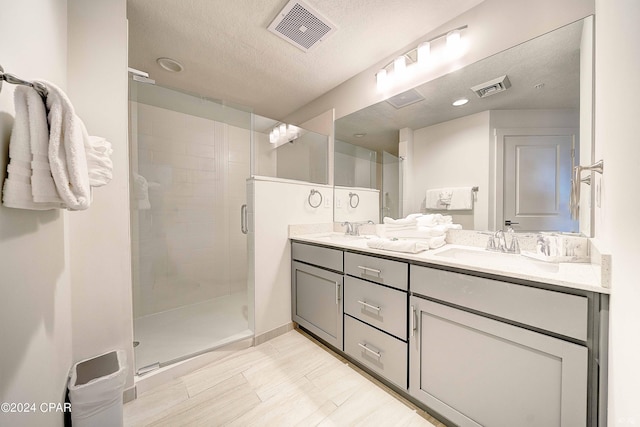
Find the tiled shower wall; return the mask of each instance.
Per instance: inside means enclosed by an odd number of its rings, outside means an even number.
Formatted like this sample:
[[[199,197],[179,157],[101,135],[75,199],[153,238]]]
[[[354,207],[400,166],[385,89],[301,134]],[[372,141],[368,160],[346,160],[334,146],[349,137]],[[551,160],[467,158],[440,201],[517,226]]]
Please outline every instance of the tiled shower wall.
[[[132,188],[132,234],[134,257],[134,316],[138,317],[246,290],[247,284],[247,263],[246,236],[240,232],[240,208],[246,201],[246,179],[250,173],[250,131],[226,124],[132,101],[131,106],[131,138],[133,171],[145,178],[148,183],[149,206],[138,198],[142,195],[137,187]]]

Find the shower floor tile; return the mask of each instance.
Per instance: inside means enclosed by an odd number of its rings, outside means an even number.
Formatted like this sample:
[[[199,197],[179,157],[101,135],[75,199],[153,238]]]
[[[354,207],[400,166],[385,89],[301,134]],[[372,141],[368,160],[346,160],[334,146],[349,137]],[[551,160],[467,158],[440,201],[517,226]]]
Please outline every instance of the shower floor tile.
[[[232,342],[253,335],[248,326],[248,314],[247,295],[245,291],[162,312],[134,319],[134,338],[139,344],[135,349],[135,363],[136,371],[142,367],[156,363],[165,364],[182,359],[188,356]]]

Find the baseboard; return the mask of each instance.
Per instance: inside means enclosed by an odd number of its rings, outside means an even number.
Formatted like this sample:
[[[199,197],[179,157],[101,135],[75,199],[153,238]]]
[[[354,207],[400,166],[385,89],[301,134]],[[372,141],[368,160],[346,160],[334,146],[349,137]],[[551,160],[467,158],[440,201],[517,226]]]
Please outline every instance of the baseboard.
[[[272,330],[266,332],[255,336],[254,341],[254,345],[257,346],[263,343],[275,338],[288,332],[294,329],[294,325],[293,321]]]

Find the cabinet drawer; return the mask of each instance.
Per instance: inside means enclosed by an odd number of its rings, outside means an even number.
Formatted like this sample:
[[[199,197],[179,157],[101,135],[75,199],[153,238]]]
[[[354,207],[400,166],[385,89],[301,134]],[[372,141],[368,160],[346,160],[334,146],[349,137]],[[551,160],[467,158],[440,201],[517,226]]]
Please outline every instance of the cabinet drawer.
[[[406,390],[407,382],[408,348],[407,344],[345,314],[344,319],[344,351],[349,355],[370,369]]]
[[[348,276],[345,276],[344,287],[344,312],[352,316],[387,332],[405,341],[407,337],[407,296],[405,292],[382,286]]]
[[[343,271],[343,252],[339,250],[293,242],[292,243],[292,255],[293,259],[307,263],[317,265],[329,269],[341,272]]]
[[[372,281],[403,290],[408,290],[408,264],[401,262],[378,258],[370,256],[345,252],[345,273],[353,276]]]
[[[411,292],[468,308],[584,341],[587,341],[588,309],[588,301],[586,297],[573,295],[488,279],[412,265],[411,270]]]

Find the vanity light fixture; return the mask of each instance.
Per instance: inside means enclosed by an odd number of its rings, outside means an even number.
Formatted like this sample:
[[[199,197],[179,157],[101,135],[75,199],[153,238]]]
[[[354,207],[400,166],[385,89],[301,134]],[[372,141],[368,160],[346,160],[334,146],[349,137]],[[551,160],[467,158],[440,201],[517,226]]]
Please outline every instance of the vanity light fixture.
[[[456,58],[461,56],[464,52],[464,43],[462,37],[462,31],[469,27],[464,25],[420,43],[418,46],[397,57],[379,70],[376,74],[376,84],[379,91],[384,91],[392,84],[407,77],[414,72],[416,68],[421,68],[433,65],[433,64],[446,58]],[[439,47],[446,52],[439,55],[433,50],[437,50],[437,46],[441,40],[446,40],[446,45]]]
[[[451,104],[456,107],[465,105],[466,104],[469,102],[469,99],[465,98],[461,98],[456,100]]]
[[[300,136],[300,128],[296,126],[289,124],[281,123],[275,125],[271,131],[269,135],[269,143],[274,144],[280,145],[287,142],[292,142]]]

